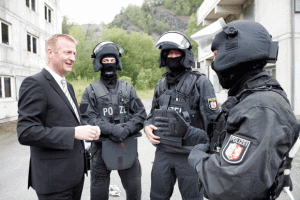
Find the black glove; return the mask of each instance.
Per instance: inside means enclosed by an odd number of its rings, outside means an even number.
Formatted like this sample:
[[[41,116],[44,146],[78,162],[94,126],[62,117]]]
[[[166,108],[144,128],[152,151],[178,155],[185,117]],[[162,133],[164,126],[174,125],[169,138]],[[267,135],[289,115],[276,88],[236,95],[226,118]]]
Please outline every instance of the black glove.
[[[121,142],[119,139],[112,135],[108,135],[110,136],[108,138],[113,141],[119,143]]]
[[[125,128],[120,124],[116,124],[118,125],[114,125],[111,130],[110,133],[113,136],[119,140],[119,142],[123,142],[129,134],[129,130],[126,128]]]
[[[205,143],[207,144],[199,144],[194,147],[190,153],[188,159],[189,164],[195,169],[196,169],[196,167],[200,162],[203,158],[205,158],[209,156],[210,155],[206,153],[209,149],[209,143]]]
[[[156,130],[163,133],[163,135],[167,136],[184,137],[190,125],[174,110],[168,110],[168,113],[171,114],[171,117],[155,117],[154,120],[154,127],[155,125],[158,129]]]
[[[134,122],[132,121],[127,121],[123,126],[123,127],[128,129],[129,131],[129,133],[134,133],[134,132],[136,128],[136,126]]]

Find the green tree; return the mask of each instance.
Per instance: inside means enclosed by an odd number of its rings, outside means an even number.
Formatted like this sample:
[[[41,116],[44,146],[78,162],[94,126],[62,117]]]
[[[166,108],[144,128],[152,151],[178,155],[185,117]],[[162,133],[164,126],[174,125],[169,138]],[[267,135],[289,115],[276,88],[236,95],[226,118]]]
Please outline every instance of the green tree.
[[[162,21],[161,21],[155,26],[155,31],[156,29],[157,33],[161,35],[162,34],[168,30],[169,30],[170,26],[166,23]]]
[[[192,14],[193,12],[194,14],[203,2],[203,0],[163,0],[162,2],[165,6],[167,8],[174,12],[174,14],[179,15],[186,15],[188,16]]]
[[[197,12],[198,8],[200,7],[204,0],[189,0],[189,5],[191,9],[190,10],[189,15],[190,15]]]
[[[103,30],[101,40],[107,40],[112,41],[120,45],[124,50],[124,52],[121,58],[123,66],[123,71],[117,71],[118,77],[127,76],[125,77],[130,77],[132,82],[133,86],[137,86],[138,80],[138,75],[142,69],[147,70],[147,69],[151,70],[152,77],[149,81],[148,87],[153,88],[156,84],[161,76],[166,70],[164,69],[159,69],[158,64],[159,50],[154,50],[155,43],[151,37],[145,34],[138,33],[136,32],[132,32],[128,34],[125,30],[121,29],[115,27],[115,28]]]
[[[91,54],[93,49],[96,44],[91,38],[86,36],[85,30],[80,26],[78,25],[74,25],[70,30],[69,34],[75,38],[77,42],[76,49],[77,53],[76,54],[76,60],[73,66],[72,72],[66,74],[66,78],[71,79],[81,79],[85,78],[90,79],[94,79],[97,77],[99,77],[99,73],[95,73],[93,69],[93,61],[90,57]]]
[[[69,32],[72,26],[74,26],[74,23],[70,23],[68,22],[69,18],[67,16],[63,16],[62,27],[62,33],[65,34],[69,34]]]
[[[191,42],[193,47],[193,51],[196,58],[198,55],[198,44],[193,40],[192,40],[190,36],[199,31],[200,29],[201,31],[201,27],[198,27],[197,24],[197,14],[195,13],[193,13],[190,18],[188,22],[188,29],[184,32],[189,38]]]
[[[141,90],[145,90],[149,88],[150,88],[150,81],[152,81],[152,70],[150,69],[144,69],[142,68],[139,73],[137,79],[136,89]]]
[[[128,82],[132,84],[132,81],[130,77],[124,76],[122,76],[117,79],[122,80]]]

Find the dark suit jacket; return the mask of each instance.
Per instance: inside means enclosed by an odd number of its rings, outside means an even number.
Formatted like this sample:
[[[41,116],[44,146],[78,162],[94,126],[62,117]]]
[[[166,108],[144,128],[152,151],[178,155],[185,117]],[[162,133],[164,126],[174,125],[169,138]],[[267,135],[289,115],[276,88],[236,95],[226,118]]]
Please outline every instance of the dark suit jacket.
[[[42,194],[53,193],[67,190],[79,184],[83,177],[84,172],[86,172],[86,166],[84,156],[84,143],[74,138],[76,126],[80,125],[72,108],[66,96],[50,73],[44,69],[39,73],[28,77],[23,81],[19,92],[20,96],[18,104],[18,111],[19,115],[18,119],[17,130],[19,142],[24,145],[29,145],[31,153],[30,158],[28,187],[34,188],[37,192]],[[71,84],[67,83],[70,94],[76,106],[78,105],[75,97],[73,88]]]

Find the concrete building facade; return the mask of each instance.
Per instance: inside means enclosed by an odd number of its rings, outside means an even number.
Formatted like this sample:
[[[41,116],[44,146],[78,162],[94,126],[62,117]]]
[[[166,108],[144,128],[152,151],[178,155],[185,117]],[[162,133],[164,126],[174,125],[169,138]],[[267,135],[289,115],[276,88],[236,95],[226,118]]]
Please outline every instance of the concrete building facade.
[[[51,35],[62,32],[62,15],[59,6],[60,0],[0,0],[0,7],[0,62],[0,123],[17,119],[18,114],[17,111],[18,93],[21,82],[26,77],[34,74],[40,71],[46,64],[45,47],[45,42]]]
[[[197,20],[198,26],[209,27],[221,17],[223,17],[226,23],[228,23],[234,20],[250,20],[263,24],[272,36],[273,40],[279,42],[279,50],[278,59],[275,64],[268,64],[264,69],[272,75],[275,76],[286,92],[296,115],[300,116],[300,31],[300,0],[217,0],[205,0],[197,11]],[[206,74],[214,85],[219,103],[223,103],[227,98],[227,90],[222,89],[219,84],[217,76],[210,66],[213,59],[213,54],[210,49],[211,47],[211,41],[208,41],[206,45],[199,45],[198,55],[198,60],[200,63],[200,71]],[[199,44],[199,41],[196,36],[201,34],[202,29],[191,37]]]

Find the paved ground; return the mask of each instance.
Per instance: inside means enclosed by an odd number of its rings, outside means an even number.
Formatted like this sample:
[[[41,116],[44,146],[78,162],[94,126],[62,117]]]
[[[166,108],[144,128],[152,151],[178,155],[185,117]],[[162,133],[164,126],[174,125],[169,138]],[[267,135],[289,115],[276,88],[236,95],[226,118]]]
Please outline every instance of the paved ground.
[[[1,168],[0,175],[0,200],[37,200],[34,190],[31,189],[27,190],[27,182],[29,159],[30,154],[29,147],[20,145],[17,140],[15,129],[15,122],[5,125],[0,123],[0,164]],[[145,136],[144,134],[139,140],[139,156],[142,167],[142,200],[149,200],[150,186],[151,179],[150,178],[155,149]],[[300,200],[300,153],[299,150],[293,162],[292,176],[294,187],[293,193],[296,200]],[[121,191],[121,197],[110,197],[110,200],[125,200],[126,196],[117,173],[116,171],[113,171],[111,177],[111,185],[116,185]],[[82,200],[88,200],[89,198],[90,175],[85,180],[84,190],[83,191]],[[181,198],[177,185],[176,186],[171,200],[180,200]],[[151,100],[143,100],[148,114],[151,104]],[[289,199],[286,194],[282,194],[279,200],[287,200]]]

